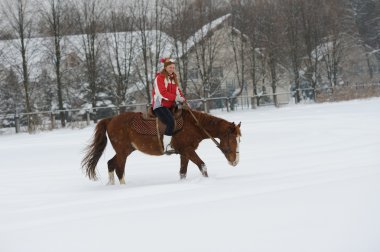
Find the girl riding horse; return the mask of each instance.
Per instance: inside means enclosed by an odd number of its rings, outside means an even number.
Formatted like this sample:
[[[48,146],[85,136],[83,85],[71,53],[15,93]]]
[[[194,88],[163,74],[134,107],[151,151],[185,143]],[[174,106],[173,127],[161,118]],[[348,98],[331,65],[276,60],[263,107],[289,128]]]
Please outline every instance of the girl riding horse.
[[[174,118],[171,112],[171,108],[175,106],[177,102],[182,103],[186,101],[183,94],[179,88],[179,84],[175,72],[175,67],[174,60],[167,58],[163,58],[159,61],[164,64],[164,68],[161,72],[157,74],[154,83],[154,87],[152,93],[152,103],[153,111],[158,118],[164,123],[166,124],[166,128],[163,140],[164,145],[164,152],[168,153],[175,152],[171,145],[172,136],[175,124]]]

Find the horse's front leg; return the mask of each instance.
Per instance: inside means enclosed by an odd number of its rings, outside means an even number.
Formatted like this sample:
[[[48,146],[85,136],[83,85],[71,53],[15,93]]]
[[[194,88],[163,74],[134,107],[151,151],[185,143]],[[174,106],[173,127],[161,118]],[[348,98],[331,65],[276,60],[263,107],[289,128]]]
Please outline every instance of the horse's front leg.
[[[187,171],[189,161],[188,157],[187,159],[184,155],[181,155],[181,159],[180,176],[181,181],[182,179],[186,179]]]
[[[180,156],[184,155],[183,156],[186,158],[190,160],[195,164],[197,165],[200,171],[204,177],[208,177],[207,168],[205,164],[200,158],[195,151],[196,150],[189,150]],[[182,158],[181,160],[181,165],[182,165]],[[186,172],[187,170],[187,165],[186,167]],[[181,166],[181,170],[182,170],[182,166]]]

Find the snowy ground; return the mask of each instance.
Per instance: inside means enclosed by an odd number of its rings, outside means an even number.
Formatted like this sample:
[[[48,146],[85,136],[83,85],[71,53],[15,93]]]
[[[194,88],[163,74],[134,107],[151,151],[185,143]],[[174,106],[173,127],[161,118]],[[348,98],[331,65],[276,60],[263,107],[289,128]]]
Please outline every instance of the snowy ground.
[[[208,166],[210,178],[202,178],[195,165],[190,165],[187,181],[179,181],[179,156],[152,157],[136,152],[127,161],[126,178],[127,185],[105,186],[107,178],[106,162],[114,154],[109,144],[98,166],[102,181],[93,182],[86,179],[80,169],[82,150],[92,135],[93,126],[79,131],[69,129],[31,135],[25,134],[0,136],[0,252],[19,251],[166,251],[270,251],[309,252],[313,251],[372,252],[380,251],[380,98],[375,99],[335,103],[291,106],[278,109],[272,108],[216,114],[226,119],[237,122],[242,121],[241,161],[237,167],[230,167],[224,157],[211,141],[203,142],[198,152]],[[162,168],[157,169],[157,162],[163,164]]]

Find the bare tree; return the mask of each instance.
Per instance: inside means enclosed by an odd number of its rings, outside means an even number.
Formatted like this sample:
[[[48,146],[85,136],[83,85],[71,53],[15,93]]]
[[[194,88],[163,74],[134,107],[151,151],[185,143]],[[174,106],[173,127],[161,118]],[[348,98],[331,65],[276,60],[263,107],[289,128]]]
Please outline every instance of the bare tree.
[[[324,14],[325,11],[324,8],[326,5],[324,1],[318,1],[302,0],[300,3],[300,13],[301,17],[302,31],[303,43],[305,47],[306,53],[305,61],[304,61],[306,69],[305,72],[305,77],[311,85],[314,91],[314,101],[316,96],[315,89],[317,88],[318,80],[320,73],[320,68],[321,48],[318,46],[322,43],[322,39],[325,33],[323,20],[325,15]]]
[[[353,12],[353,16],[355,19],[356,26],[360,35],[361,40],[365,43],[376,49],[380,49],[380,2],[372,0],[349,0],[350,5]]]
[[[233,105],[236,99],[242,92],[244,88],[246,81],[246,59],[247,59],[246,55],[249,50],[249,37],[245,34],[248,34],[250,26],[251,26],[250,21],[251,21],[247,16],[245,10],[246,6],[240,1],[234,1],[231,3],[232,15],[232,30],[229,37],[230,41],[233,51],[233,60],[235,67],[235,73],[237,81],[237,87],[230,97],[232,99],[231,104],[231,110],[235,109]]]
[[[2,10],[0,12],[0,40],[7,40],[15,38],[14,33],[11,32],[10,29],[11,28],[6,21],[7,18],[4,13],[4,10]],[[0,7],[3,9],[5,8],[5,3],[1,3],[1,0],[0,3]]]
[[[102,30],[102,18],[104,14],[106,7],[106,2],[98,0],[88,0],[77,3],[77,10],[78,10],[76,19],[80,29],[82,41],[82,47],[84,51],[85,61],[86,74],[89,87],[90,101],[94,109],[97,105],[97,96],[100,88],[99,73],[100,66],[99,64],[101,52],[102,45],[101,44],[102,42],[99,37],[99,31]],[[96,115],[94,120],[96,123]]]
[[[301,41],[301,17],[300,13],[301,9],[300,0],[285,0],[281,6],[282,8],[282,18],[284,21],[286,29],[287,47],[287,54],[289,58],[294,80],[296,92],[295,93],[295,102],[299,103],[301,99],[300,80],[301,61],[304,53],[303,47],[303,43]]]
[[[246,47],[244,55],[242,54],[244,50],[240,50],[241,58],[247,58],[249,62],[249,65],[245,67],[249,74],[252,85],[253,94],[251,102],[252,108],[256,108],[260,103],[260,94],[258,91],[258,84],[261,80],[264,84],[266,73],[266,62],[265,55],[261,53],[259,35],[259,24],[262,24],[265,17],[259,13],[260,2],[249,0],[231,0],[231,6],[233,15],[238,17],[237,22],[233,22],[233,26],[243,33],[240,40],[245,41]]]
[[[350,0],[347,5],[348,10],[347,12],[351,15],[347,15],[349,20],[352,20],[351,28],[351,34],[355,41],[354,46],[359,45],[363,48],[365,52],[363,54],[366,60],[369,78],[373,80],[374,74],[374,67],[371,62],[370,59],[371,50],[369,45],[372,45],[371,41],[368,37],[367,33],[368,33],[367,29],[362,29],[364,28],[362,23],[365,19],[367,23],[375,20],[371,18],[368,18],[373,10],[369,11],[367,6],[372,2],[356,0]],[[380,18],[376,18],[379,20],[380,21]],[[378,8],[380,5],[378,3]],[[379,30],[380,33],[380,27]],[[376,12],[376,7],[375,10]]]
[[[332,88],[338,84],[339,76],[339,68],[343,55],[346,45],[344,37],[345,37],[344,26],[343,17],[344,19],[345,11],[344,6],[341,0],[334,0],[330,2],[329,8],[327,12],[327,20],[326,24],[328,35],[327,39],[321,45],[321,51],[325,68],[330,85]]]
[[[65,0],[49,0],[40,3],[41,8],[40,11],[41,19],[46,22],[47,26],[47,32],[49,36],[52,36],[53,40],[53,49],[49,52],[51,55],[56,77],[58,108],[60,110],[60,114],[61,126],[64,127],[66,126],[65,118],[63,102],[63,95],[62,72],[62,37],[67,27],[63,27],[64,4]]]
[[[150,58],[151,62],[150,60],[151,70],[152,68],[151,76],[155,76],[154,75],[158,70],[158,64],[159,66],[162,50],[164,45],[162,44],[170,41],[162,41],[164,40],[162,31],[164,26],[165,19],[164,12],[164,7],[163,0],[155,0],[154,11],[152,14],[153,25],[154,33],[154,38],[153,45],[154,43],[155,52]]]
[[[225,43],[221,37],[214,34],[211,36],[213,30],[221,23],[222,19],[227,18],[227,16],[221,17],[221,19],[213,20],[215,11],[216,11],[217,7],[212,1],[206,3],[202,1],[197,1],[195,6],[192,24],[204,24],[194,35],[190,37],[189,42],[193,46],[189,46],[189,53],[193,53],[195,57],[194,61],[199,78],[201,82],[201,89],[198,89],[198,83],[194,83],[194,88],[198,93],[199,96],[205,99],[211,97],[220,92],[220,80],[217,76],[215,65],[218,53],[223,44]],[[207,105],[205,111],[208,112],[208,108]]]
[[[145,0],[135,1],[134,11],[135,26],[139,34],[139,40],[138,47],[141,53],[140,57],[143,63],[136,66],[137,72],[141,83],[143,83],[145,90],[145,95],[147,102],[151,103],[151,86],[159,67],[159,61],[160,57],[167,57],[171,55],[163,55],[163,54],[169,43],[162,32],[164,25],[165,18],[164,13],[164,6],[162,0],[155,0],[153,6],[150,5],[152,1]]]
[[[15,46],[20,54],[22,59],[21,68],[22,81],[23,85],[25,102],[25,108],[27,113],[32,112],[32,106],[30,98],[30,83],[29,79],[28,58],[28,42],[31,36],[32,28],[32,15],[30,7],[30,0],[7,0],[2,3],[1,8],[2,6],[3,15],[7,20],[11,28],[14,32],[16,36],[18,41]],[[34,121],[33,117],[29,115],[28,118],[28,131],[30,132],[34,131]]]
[[[134,14],[135,23],[137,30],[139,33],[139,46],[141,51],[142,61],[143,61],[142,68],[144,69],[140,69],[140,65],[137,66],[139,78],[142,83],[144,83],[145,89],[145,94],[147,102],[151,102],[151,90],[150,88],[152,76],[150,76],[149,66],[150,56],[150,44],[150,40],[148,32],[150,27],[149,20],[149,4],[147,0],[136,1],[134,6],[134,10],[136,10]]]
[[[188,39],[194,31],[194,27],[191,21],[193,12],[193,7],[190,0],[168,0],[164,1],[167,14],[170,18],[169,24],[167,28],[167,32],[173,39],[174,49],[174,53],[177,59],[177,63],[176,65],[178,70],[183,93],[187,95],[187,89],[189,78],[188,79],[189,56],[187,53],[187,49],[189,46]]]
[[[22,94],[22,89],[19,83],[18,76],[12,68],[8,71],[1,68],[0,71],[0,110],[4,116],[11,114],[21,109],[20,105],[22,101],[21,92]],[[9,119],[8,117],[4,119]],[[1,128],[1,122],[0,125]]]
[[[275,1],[266,0],[258,1],[257,9],[258,7],[258,13],[263,16],[259,25],[260,42],[265,49],[264,53],[266,54],[267,62],[269,68],[271,79],[271,84],[273,95],[273,100],[276,107],[280,106],[279,105],[276,93],[277,92],[278,74],[278,67],[281,59],[282,49],[282,44],[283,34],[279,18],[279,2]]]
[[[260,74],[259,67],[260,59],[258,58],[259,52],[259,34],[258,25],[262,16],[257,15],[257,5],[256,1],[246,0],[241,4],[241,15],[243,20],[245,20],[244,25],[241,29],[243,33],[247,36],[248,40],[248,52],[247,56],[250,62],[249,69],[250,77],[252,82],[253,96],[251,102],[252,108],[256,108],[256,106],[259,106],[258,89],[258,82],[260,78]]]
[[[370,10],[371,17],[369,18],[368,25],[370,30],[369,34],[369,41],[373,47],[377,48],[375,49],[380,49],[380,2],[378,1],[372,1],[373,7],[371,12]]]
[[[116,105],[121,113],[125,111],[125,107],[122,107],[125,103],[127,99],[127,91],[133,81],[132,76],[132,69],[134,60],[136,57],[135,53],[136,39],[132,31],[134,26],[134,19],[128,13],[134,10],[125,5],[115,7],[111,12],[109,26],[110,35],[106,39],[109,62],[114,80],[115,85],[112,85],[112,91],[116,99]]]

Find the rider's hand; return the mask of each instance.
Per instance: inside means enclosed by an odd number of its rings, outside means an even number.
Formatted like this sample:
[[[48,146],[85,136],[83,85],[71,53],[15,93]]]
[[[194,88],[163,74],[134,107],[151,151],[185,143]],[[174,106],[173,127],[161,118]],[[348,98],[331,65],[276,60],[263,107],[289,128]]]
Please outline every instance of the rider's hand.
[[[180,96],[176,98],[176,101],[180,103],[184,103],[185,101],[186,100],[182,97]]]
[[[184,103],[182,106],[182,108],[187,109],[191,109],[191,108],[188,103]]]

